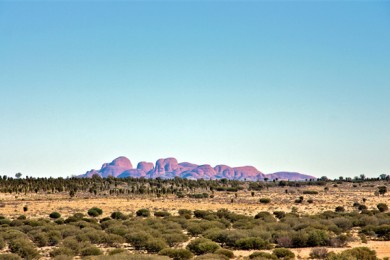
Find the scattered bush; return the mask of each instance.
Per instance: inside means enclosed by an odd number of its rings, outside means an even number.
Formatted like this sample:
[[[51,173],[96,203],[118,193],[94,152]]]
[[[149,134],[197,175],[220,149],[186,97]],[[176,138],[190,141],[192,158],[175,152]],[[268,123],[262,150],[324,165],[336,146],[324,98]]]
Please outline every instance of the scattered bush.
[[[263,252],[255,252],[250,255],[249,254],[249,259],[275,259],[273,260],[279,259],[274,255],[269,253]]]
[[[126,220],[127,218],[124,214],[118,211],[115,212],[114,211],[111,215],[112,220],[113,219],[122,220]]]
[[[145,249],[146,249],[148,253],[157,253],[167,247],[167,246],[166,242],[162,239],[158,238],[151,238],[146,242]]]
[[[17,238],[15,239],[10,241],[9,243],[9,247],[11,252],[19,255],[19,256],[23,258],[32,259],[36,258],[40,255],[39,254],[34,245],[29,241],[25,239],[21,238]]]
[[[282,259],[286,260],[291,259],[295,259],[295,255],[291,250],[284,248],[278,248],[274,249],[272,254],[276,256],[278,259]]]
[[[209,253],[213,253],[218,249],[221,247],[216,243],[211,241],[211,240],[203,238],[198,238],[194,240],[193,240],[187,245],[187,249],[194,253],[194,254],[199,255]]]
[[[102,251],[98,248],[95,246],[88,246],[90,247],[86,247],[82,249],[81,250],[81,255],[84,256],[92,256],[101,255],[102,253]]]
[[[154,211],[154,216],[159,217],[167,217],[171,215],[169,212],[165,211],[156,211],[155,213]]]
[[[307,194],[314,195],[318,194],[318,191],[310,190],[305,190],[304,189],[303,194]]]
[[[145,209],[138,209],[140,210],[136,211],[136,215],[139,217],[149,217],[150,215],[150,210],[148,209],[143,208]]]
[[[384,212],[388,210],[388,208],[387,204],[383,203],[379,203],[377,206],[377,207],[380,212]]]
[[[319,248],[313,248],[310,253],[310,258],[317,259],[326,259],[326,258],[328,255],[328,250],[325,248],[321,248],[321,247]]]
[[[103,212],[100,208],[94,207],[90,209],[89,209],[87,213],[88,213],[88,215],[92,217],[96,217],[102,215],[103,213]]]
[[[335,208],[335,212],[345,212],[345,208],[342,206],[338,206]]]
[[[233,251],[227,249],[219,248],[221,249],[217,249],[215,252],[215,254],[223,255],[229,258],[229,259],[234,258],[234,254]]]
[[[260,203],[267,204],[271,202],[271,199],[269,198],[261,198],[259,201]]]
[[[162,255],[167,256],[175,260],[185,260],[193,258],[193,254],[189,250],[185,249],[179,249],[165,248],[159,252],[159,255]]]
[[[49,217],[53,219],[57,219],[61,217],[61,214],[57,212],[54,212],[50,213]]]

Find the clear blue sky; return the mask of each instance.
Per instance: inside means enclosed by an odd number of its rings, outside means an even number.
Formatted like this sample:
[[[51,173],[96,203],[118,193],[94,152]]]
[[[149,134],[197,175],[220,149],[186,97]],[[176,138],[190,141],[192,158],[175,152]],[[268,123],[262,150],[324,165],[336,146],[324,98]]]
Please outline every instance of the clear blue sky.
[[[12,176],[17,172],[31,176],[66,176],[83,173],[121,155],[128,156],[135,166],[139,160],[151,161],[172,156],[181,161],[237,166],[252,165],[265,173],[284,170],[329,177],[366,175],[375,177],[390,172],[390,2],[386,1],[276,1],[115,1],[0,1],[0,173]]]

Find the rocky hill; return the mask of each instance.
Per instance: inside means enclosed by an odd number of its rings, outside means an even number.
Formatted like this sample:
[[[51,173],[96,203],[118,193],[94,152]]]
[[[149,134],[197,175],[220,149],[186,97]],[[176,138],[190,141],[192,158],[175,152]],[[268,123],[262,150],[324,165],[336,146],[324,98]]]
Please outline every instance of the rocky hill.
[[[137,178],[141,177],[150,178],[173,178],[178,177],[188,179],[220,179],[224,178],[234,180],[242,180],[255,181],[267,179],[271,180],[275,179],[292,180],[316,179],[316,177],[295,172],[278,172],[270,174],[265,174],[258,170],[253,166],[233,167],[225,165],[218,165],[214,167],[207,164],[201,165],[194,164],[187,162],[178,163],[175,158],[158,159],[154,165],[152,162],[139,162],[136,168],[133,168],[132,164],[128,158],[122,156],[117,158],[110,163],[103,164],[100,170],[91,170],[78,177],[92,177],[94,174],[104,178],[110,176],[121,178],[132,177]]]

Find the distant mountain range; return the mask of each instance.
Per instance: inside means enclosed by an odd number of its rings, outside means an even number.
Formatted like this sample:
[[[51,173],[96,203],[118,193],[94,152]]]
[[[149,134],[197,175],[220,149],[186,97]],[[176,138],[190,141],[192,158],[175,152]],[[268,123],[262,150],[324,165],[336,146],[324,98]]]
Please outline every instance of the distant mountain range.
[[[316,177],[295,172],[277,172],[269,174],[264,174],[252,166],[234,167],[230,167],[226,165],[218,165],[214,167],[207,164],[199,165],[186,162],[178,163],[175,158],[158,159],[154,165],[152,162],[139,162],[135,169],[128,158],[122,156],[117,158],[110,163],[104,163],[100,170],[91,170],[82,175],[77,176],[80,177],[91,177],[95,175],[105,178],[110,176],[120,178],[124,178],[129,177],[138,178],[142,177],[147,178],[162,178],[164,179],[177,177],[196,180],[197,179],[222,179],[255,181],[267,179],[271,180],[275,179],[284,180],[297,180],[316,179]]]

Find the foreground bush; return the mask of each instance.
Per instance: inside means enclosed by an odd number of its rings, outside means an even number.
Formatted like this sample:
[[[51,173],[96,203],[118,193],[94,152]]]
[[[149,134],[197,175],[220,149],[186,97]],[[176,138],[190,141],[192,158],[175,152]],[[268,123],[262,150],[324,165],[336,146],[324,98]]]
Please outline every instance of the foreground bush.
[[[274,249],[272,254],[276,256],[279,259],[285,259],[283,260],[291,259],[295,259],[295,255],[291,250],[284,248],[278,248]]]
[[[98,248],[95,246],[91,246],[89,247],[84,248],[81,250],[81,254],[82,256],[86,256],[101,255],[102,253],[102,251]]]
[[[209,253],[213,253],[221,247],[216,243],[211,241],[211,240],[203,238],[198,238],[192,241],[187,245],[187,249],[194,253],[194,254],[199,255]]]
[[[159,255],[162,255],[167,256],[175,260],[185,260],[190,259],[194,256],[193,255],[190,250],[184,249],[179,249],[165,248],[159,252]]]
[[[0,254],[0,260],[20,260],[23,259],[19,256],[15,254],[9,254],[5,253],[7,254]]]
[[[226,249],[220,248],[221,249],[217,249],[215,252],[215,254],[223,255],[229,258],[230,260],[230,258],[234,258],[234,254],[233,251]]]
[[[28,259],[33,259],[38,258],[39,254],[34,245],[29,241],[25,239],[19,238],[12,240],[9,243],[9,247],[11,252],[19,255],[20,257]]]
[[[279,259],[274,255],[269,253],[263,252],[255,252],[250,255],[249,254],[249,259],[263,259],[261,260],[268,259],[275,259],[273,260]]]
[[[348,249],[344,251],[339,254],[337,254],[333,252],[329,253],[326,259],[331,260],[342,260],[347,259],[345,260],[353,259],[372,260],[377,260],[376,253],[375,251],[370,249],[366,247],[355,247],[357,248]]]

